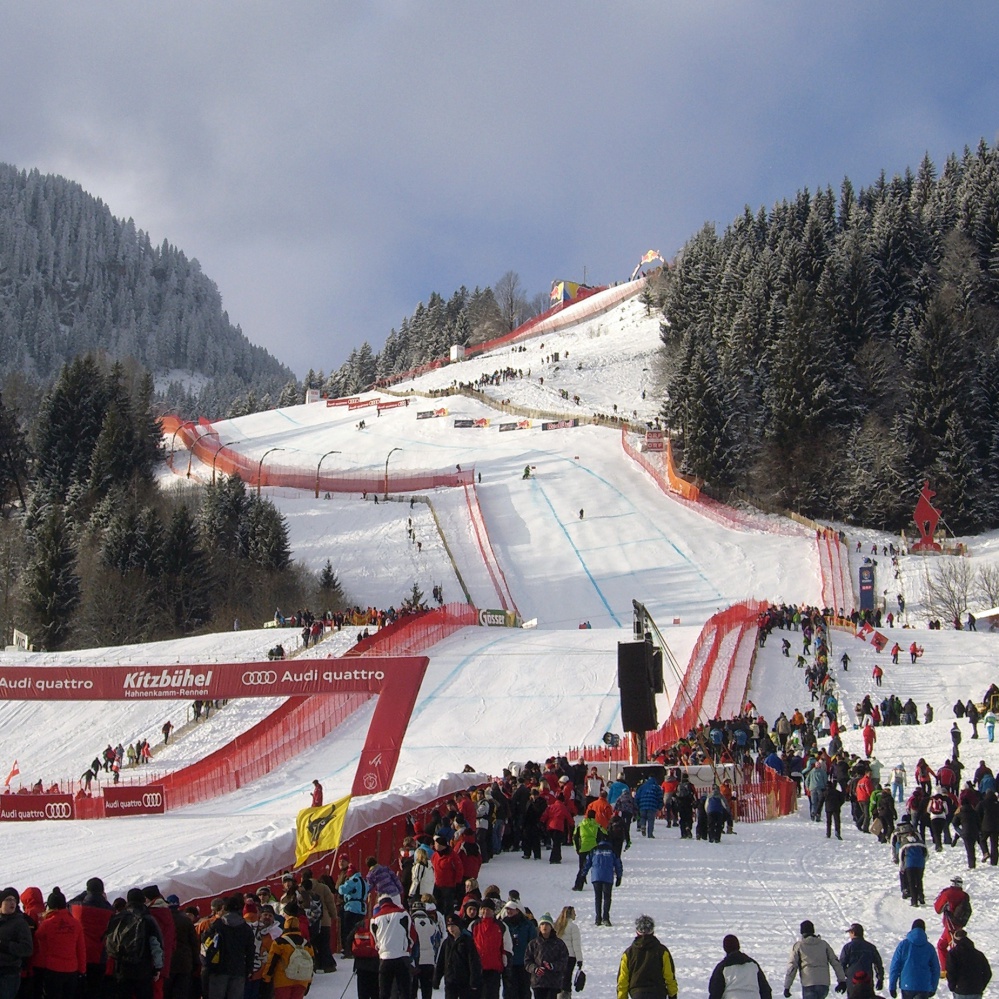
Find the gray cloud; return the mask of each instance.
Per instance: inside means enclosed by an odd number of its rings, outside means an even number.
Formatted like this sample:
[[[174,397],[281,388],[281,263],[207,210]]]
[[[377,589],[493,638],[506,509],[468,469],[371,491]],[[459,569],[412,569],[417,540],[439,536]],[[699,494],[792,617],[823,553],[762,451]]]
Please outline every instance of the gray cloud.
[[[232,320],[297,370],[335,367],[365,338],[375,345],[431,291],[487,284],[514,268],[531,292],[546,290],[553,277],[619,280],[650,245],[671,254],[707,219],[723,226],[748,203],[754,207],[850,176],[858,186],[918,163],[925,150],[937,161],[984,136],[994,141],[997,88],[993,7],[980,3],[943,7],[902,4],[774,5],[762,2],[573,4],[396,2],[209,5],[192,2],[82,5],[56,1],[6,7],[0,53],[2,158],[73,178],[159,240],[166,238],[197,259],[219,286]]]

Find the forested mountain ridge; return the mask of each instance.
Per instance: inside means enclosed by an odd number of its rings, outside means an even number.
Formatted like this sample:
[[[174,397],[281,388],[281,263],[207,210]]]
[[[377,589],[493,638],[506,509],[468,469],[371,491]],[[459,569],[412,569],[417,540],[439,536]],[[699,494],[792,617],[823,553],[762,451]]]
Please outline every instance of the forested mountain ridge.
[[[917,170],[856,191],[847,178],[836,196],[830,187],[813,195],[806,190],[766,211],[747,209],[720,235],[708,224],[684,246],[656,292],[663,313],[662,338],[673,361],[662,414],[674,432],[685,469],[722,493],[735,487],[752,497],[813,514],[893,529],[908,521],[922,480],[929,479],[950,530],[966,533],[999,525],[999,153],[985,143],[949,157],[940,175],[927,156]]]
[[[277,396],[295,375],[261,347],[252,345],[224,311],[217,286],[201,272],[199,263],[165,241],[156,247],[134,221],[116,219],[105,204],[68,179],[0,164],[0,377],[14,372],[46,386],[68,360],[98,350],[115,359],[134,358],[154,373],[178,368],[201,373],[211,380],[196,397],[175,386],[169,391],[167,403],[204,416],[223,415],[238,396]]]

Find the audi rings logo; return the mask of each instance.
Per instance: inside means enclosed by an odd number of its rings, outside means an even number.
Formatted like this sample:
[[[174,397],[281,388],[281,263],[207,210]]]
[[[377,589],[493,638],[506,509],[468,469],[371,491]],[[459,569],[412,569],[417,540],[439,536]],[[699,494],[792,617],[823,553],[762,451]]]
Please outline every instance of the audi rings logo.
[[[66,802],[51,802],[45,804],[45,817],[48,819],[70,819],[72,816],[72,808],[70,804]]]
[[[242,684],[250,686],[267,685],[276,683],[278,677],[275,671],[266,670],[262,671],[251,671],[245,672],[242,676]]]
[[[144,807],[151,808],[157,808],[162,807],[162,794],[158,793],[145,793],[142,797],[142,803]]]

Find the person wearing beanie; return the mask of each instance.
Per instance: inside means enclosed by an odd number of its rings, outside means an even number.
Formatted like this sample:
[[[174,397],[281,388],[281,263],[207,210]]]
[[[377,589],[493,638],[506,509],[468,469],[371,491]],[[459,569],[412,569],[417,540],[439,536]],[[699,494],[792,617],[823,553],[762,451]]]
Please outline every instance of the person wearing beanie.
[[[147,909],[149,913],[159,926],[164,950],[163,961],[163,973],[154,984],[153,999],[163,999],[165,980],[169,975],[171,963],[176,944],[176,931],[173,916],[157,885],[153,884],[143,889]]]
[[[68,911],[66,898],[57,886],[49,895],[46,902],[46,911],[35,933],[35,949],[33,967],[36,975],[41,977],[45,994],[53,996],[73,995],[78,979],[86,974],[87,961],[83,927]]]
[[[32,930],[25,916],[18,908],[20,899],[16,889],[9,887],[0,892],[0,996],[4,999],[16,996],[20,985],[20,977],[22,962],[30,958],[33,952]]]
[[[556,999],[561,990],[569,958],[566,944],[555,934],[554,921],[550,913],[546,912],[538,920],[538,936],[529,942],[525,954],[525,969],[530,976],[530,982],[536,999]]]
[[[726,995],[731,999],[736,995],[741,999],[772,999],[772,989],[758,963],[741,952],[739,940],[735,935],[729,934],[724,937],[722,944],[725,957],[715,967],[709,979],[709,999],[721,999]]]
[[[481,963],[471,935],[463,929],[460,921],[456,915],[450,914],[446,920],[447,936],[443,941],[438,952],[433,979],[433,985],[436,990],[443,984],[445,999],[460,999],[465,996],[477,994],[482,984],[482,974]]]
[[[538,934],[538,929],[533,920],[529,918],[519,897],[514,898],[515,891],[511,891],[507,902],[501,912],[501,920],[510,934],[512,953],[504,974],[504,992],[514,996],[530,996],[530,976],[525,967],[525,961],[527,946]]]
[[[106,964],[103,953],[104,948],[103,939],[114,910],[106,896],[104,882],[98,877],[90,877],[86,883],[86,890],[69,902],[70,913],[82,925],[86,951],[86,977],[83,986],[83,999],[102,999],[109,992],[105,972]]]
[[[379,900],[379,905],[370,921],[370,927],[379,955],[379,994],[386,997],[391,994],[393,983],[397,983],[400,995],[408,996],[411,989],[411,973],[413,951],[417,938],[412,916],[390,896],[384,894]]]
[[[941,969],[936,949],[927,939],[925,922],[917,917],[906,937],[895,947],[889,970],[889,991],[892,999],[896,999],[900,987],[904,999],[920,999],[934,995],[938,987]]]
[[[153,996],[155,983],[160,980],[164,967],[163,941],[158,922],[146,910],[146,897],[142,889],[132,888],[126,892],[125,907],[110,918],[105,939],[105,948],[111,963],[116,992],[123,996]],[[138,932],[136,921],[142,921],[145,933]]]
[[[175,935],[175,947],[170,966],[167,993],[173,999],[187,999],[191,995],[196,975],[200,977],[201,966],[200,959],[200,942],[195,926],[198,917],[196,909],[194,918],[180,908],[179,899],[176,895],[169,895],[166,900],[174,923]]]
[[[977,950],[964,929],[958,927],[953,934],[953,944],[947,954],[946,963],[947,984],[951,992],[956,996],[981,997],[992,978],[992,971],[989,962],[984,954]]]
[[[784,998],[790,999],[792,985],[796,977],[800,977],[803,999],[824,999],[828,995],[830,983],[830,966],[835,971],[840,991],[845,990],[846,978],[843,966],[828,943],[815,933],[814,925],[809,919],[800,923],[800,938],[792,947],[784,982]]]
[[[414,930],[419,944],[419,963],[416,970],[416,979],[414,983],[423,999],[431,999],[436,962],[441,945],[447,933],[445,921],[437,910],[431,894],[428,893],[411,901],[411,913]]]
[[[629,994],[639,996],[664,994],[670,999],[676,999],[678,989],[673,960],[669,950],[655,937],[655,925],[652,917],[642,914],[635,921],[636,938],[622,955],[617,978],[617,999],[628,999]]]
[[[206,999],[223,999],[228,996],[239,995],[253,971],[256,944],[253,931],[243,917],[244,900],[241,894],[233,894],[224,900],[222,916],[215,923],[213,927],[216,944],[217,959],[205,961],[209,988]]]
[[[858,923],[852,923],[847,931],[850,939],[841,950],[840,961],[843,967],[849,988],[857,971],[862,970],[866,973],[871,983],[876,982],[876,989],[882,989],[884,980],[884,966],[880,953],[875,945],[864,938],[864,927]]]
[[[297,973],[293,969],[292,962],[295,954],[303,949],[314,959],[314,952],[310,943],[302,934],[296,914],[286,916],[285,927],[281,935],[272,942],[266,958],[262,975],[263,980],[271,984],[276,999],[301,999],[310,985],[312,976],[310,971],[308,978],[292,977]],[[297,903],[290,903],[290,907],[298,908]]]

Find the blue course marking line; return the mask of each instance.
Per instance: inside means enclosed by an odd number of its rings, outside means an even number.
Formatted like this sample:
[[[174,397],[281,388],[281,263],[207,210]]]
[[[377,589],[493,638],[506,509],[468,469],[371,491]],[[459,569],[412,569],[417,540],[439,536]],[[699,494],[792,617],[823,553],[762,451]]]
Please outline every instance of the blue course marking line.
[[[662,540],[668,544],[676,553],[714,592],[718,599],[724,599],[724,597],[702,570],[676,544],[662,529],[649,521],[649,524]],[[629,497],[616,486],[588,467],[577,465],[573,463],[574,467],[590,475],[609,488],[628,503],[636,516],[640,516]]]
[[[532,477],[535,488],[540,494],[550,509],[551,513],[571,547],[585,573],[613,621],[621,628],[622,623],[613,610],[589,569],[580,551],[569,534],[564,523],[556,512],[552,503],[543,487],[538,484],[538,480]]]

